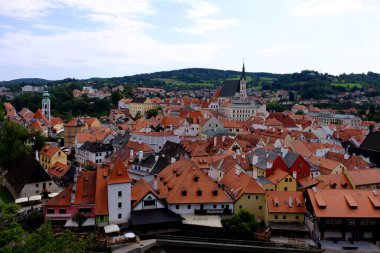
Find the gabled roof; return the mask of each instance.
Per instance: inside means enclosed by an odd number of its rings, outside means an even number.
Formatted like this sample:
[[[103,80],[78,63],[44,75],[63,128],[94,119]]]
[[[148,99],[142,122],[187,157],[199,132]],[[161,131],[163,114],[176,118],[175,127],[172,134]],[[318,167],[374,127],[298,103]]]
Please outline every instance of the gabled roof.
[[[179,157],[187,154],[185,150],[181,144],[169,141],[167,141],[164,145],[160,152],[161,155],[165,155],[165,157]]]
[[[43,120],[44,125],[45,124],[49,124],[49,121],[44,114],[43,114],[41,109],[37,109],[37,110],[34,115],[33,118]]]
[[[267,198],[267,202],[268,212],[271,213],[306,213],[306,209],[302,192],[298,191],[291,192],[289,191],[268,191],[266,192]],[[292,200],[292,204],[289,203],[290,197]],[[299,203],[298,205],[296,204]]]
[[[7,181],[14,189],[17,193],[21,192],[21,191],[26,184],[44,182],[51,181],[51,178],[38,162],[32,157],[25,153],[22,153],[15,161],[11,166],[7,173],[5,174],[5,178]]]
[[[225,188],[235,200],[239,199],[243,194],[264,194],[265,192],[261,187],[252,177],[245,173],[243,173],[237,174],[235,170],[232,169],[227,172],[223,177],[220,182],[221,184],[225,185]]]
[[[380,218],[380,197],[377,191],[367,190],[321,190],[319,189],[315,192],[308,188],[307,192],[315,214],[319,218],[372,218]]]
[[[40,154],[50,157],[54,156],[58,151],[59,151],[61,150],[57,147],[49,145],[45,145],[40,151]]]
[[[111,173],[111,174],[108,178],[108,184],[116,184],[127,183],[131,183],[131,180],[128,174],[127,170],[120,159],[118,159],[116,163],[113,167]]]
[[[78,205],[85,204],[95,204],[96,182],[96,172],[90,171],[82,171],[80,175],[77,177],[76,188],[74,204]]]
[[[197,168],[191,161],[184,159],[180,159],[180,160],[166,167],[158,176],[159,181],[158,184],[158,188],[160,195],[166,199],[167,203],[171,204],[180,203],[229,203],[233,202],[231,198],[218,187],[213,180],[200,169]]]
[[[71,201],[72,185],[70,185],[70,186],[62,190],[59,194],[52,198],[47,201],[46,205],[47,207],[52,206],[67,206],[71,205]]]
[[[234,97],[237,92],[240,92],[240,80],[227,80],[225,81],[224,81],[222,89],[221,89],[219,97]]]
[[[96,172],[96,178],[95,207],[95,215],[108,215],[108,193],[107,182],[107,178],[109,174],[109,169],[107,168],[98,168]]]
[[[283,179],[289,175],[290,174],[280,169],[275,169],[267,179],[273,183],[273,184],[277,184],[283,180]]]
[[[376,184],[380,184],[380,170],[376,168],[371,168],[373,169],[359,170],[351,171],[347,171],[347,176],[352,180],[356,187]]]
[[[372,150],[378,152],[380,152],[380,131],[375,131],[377,132],[369,132],[369,133],[364,140],[360,146],[361,149]]]
[[[151,187],[151,185],[146,182],[146,180],[142,178],[143,179],[138,180],[133,186],[131,192],[131,199],[133,202],[133,206],[131,207],[134,207],[149,193],[153,194],[158,200],[159,198],[159,197],[155,190]]]
[[[316,179],[319,181],[317,185],[316,184],[316,188],[321,189],[351,189],[353,188],[350,182],[345,174],[336,174],[332,175],[321,175]]]
[[[67,172],[70,168],[70,166],[68,165],[63,164],[59,162],[56,162],[52,167],[48,169],[48,173],[51,175],[56,176],[54,177],[60,178],[67,173]]]

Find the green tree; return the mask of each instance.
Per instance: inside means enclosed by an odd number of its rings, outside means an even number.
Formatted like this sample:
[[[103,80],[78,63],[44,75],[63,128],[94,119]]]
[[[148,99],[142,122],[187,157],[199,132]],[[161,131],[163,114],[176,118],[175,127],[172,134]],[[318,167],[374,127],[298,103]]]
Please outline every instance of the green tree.
[[[13,203],[5,204],[7,203],[0,203],[0,252],[6,252],[13,247],[12,246],[16,245],[22,241],[23,235],[23,231],[21,225],[15,221],[16,216],[19,206]]]
[[[0,130],[0,167],[4,169],[8,169],[12,163],[21,153],[25,151],[25,146],[29,138],[27,131],[19,124],[17,123],[6,121],[3,126]]]
[[[118,105],[118,101],[123,98],[123,94],[119,91],[114,91],[116,92],[112,92],[111,96],[111,100],[113,105],[116,106]]]
[[[226,233],[233,237],[238,238],[247,239],[251,239],[253,234],[257,229],[259,226],[258,222],[256,220],[254,215],[250,214],[247,210],[241,209],[238,213],[234,215],[230,218],[224,219],[222,221],[223,228],[225,229]]]
[[[304,112],[301,110],[299,110],[294,114],[299,115],[304,115]]]
[[[73,216],[72,220],[76,222],[78,225],[80,231],[82,227],[82,226],[87,219],[87,217],[86,217],[81,213],[78,212],[78,213]]]
[[[142,116],[142,115],[141,111],[138,111],[135,116],[135,118],[136,120],[141,118]]]
[[[3,122],[5,118],[4,113],[3,105],[2,104],[0,99],[0,122]]]
[[[154,108],[152,109],[151,109],[147,111],[146,112],[146,117],[149,119],[153,117],[156,117],[158,114],[158,109]]]

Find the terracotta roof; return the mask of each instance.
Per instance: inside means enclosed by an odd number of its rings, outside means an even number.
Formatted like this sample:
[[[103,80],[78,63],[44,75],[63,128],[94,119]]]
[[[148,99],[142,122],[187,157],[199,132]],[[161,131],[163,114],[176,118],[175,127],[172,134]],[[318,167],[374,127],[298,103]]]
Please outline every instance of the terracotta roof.
[[[267,179],[273,183],[273,184],[277,184],[285,178],[285,177],[289,175],[290,174],[280,169],[275,169]]]
[[[67,206],[71,205],[71,201],[72,185],[69,186],[69,187],[62,190],[59,194],[52,198],[47,201],[46,206]]]
[[[242,172],[237,174],[236,171],[232,169],[227,172],[223,177],[220,182],[221,184],[225,185],[225,190],[227,190],[232,197],[236,200],[240,198],[243,194],[264,194],[265,192],[261,187],[252,177],[247,174]]]
[[[41,124],[40,120],[36,119],[36,121],[35,119],[29,127],[32,129],[41,130],[43,129],[42,122]]]
[[[62,119],[59,117],[52,117],[51,119],[51,123],[52,125],[63,124],[64,123],[63,119]]]
[[[224,193],[213,181],[213,180],[204,173],[203,170],[197,168],[191,161],[184,159],[180,159],[180,160],[168,166],[158,174],[158,180],[159,178],[158,187],[161,196],[166,198],[167,203],[171,204],[180,203],[229,203],[233,202],[231,198]]]
[[[60,150],[58,147],[47,145],[46,145],[40,150],[40,154],[50,157],[51,157],[55,154]]]
[[[271,119],[273,118],[282,123],[282,126],[286,128],[291,127],[297,127],[293,119],[288,116],[289,115],[285,115],[282,113],[270,113],[267,119]]]
[[[267,198],[267,202],[268,212],[271,213],[306,213],[306,209],[302,192],[298,191],[293,192],[285,191],[267,191],[266,194]],[[292,204],[290,207],[289,201],[291,197],[292,199]]]
[[[128,174],[127,170],[120,159],[118,159],[116,163],[113,167],[111,173],[111,174],[108,178],[108,184],[114,184],[127,183],[131,183],[131,180]]]
[[[151,187],[151,185],[147,183],[145,179],[144,180],[143,178],[139,180],[133,185],[131,193],[131,198],[133,202],[132,208],[133,207],[135,207],[148,193],[152,193],[158,200],[159,198],[159,197],[155,190]]]
[[[310,162],[314,165],[330,170],[332,170],[337,167],[341,163],[337,161],[320,157],[316,156],[312,155],[314,156],[309,157],[308,160]]]
[[[351,189],[353,188],[350,182],[346,176],[345,174],[335,174],[333,175],[321,175],[316,179],[320,182],[315,186],[319,189]]]
[[[315,192],[309,188],[307,191],[315,214],[319,218],[325,217],[328,218],[380,218],[380,197],[376,191],[376,195],[372,190],[318,190]]]
[[[347,175],[353,182],[353,183],[356,187],[361,186],[363,186],[375,184],[380,184],[380,173],[379,169],[373,168],[372,169],[360,170],[351,171],[347,171]]]
[[[133,149],[135,151],[143,151],[145,153],[153,153],[154,151],[149,145],[145,143],[140,143],[129,140],[125,147],[129,149]]]
[[[292,147],[294,152],[299,154],[304,157],[308,157],[312,154],[308,148],[306,143],[302,141],[292,141],[291,144]]]
[[[313,186],[314,186],[320,182],[315,178],[313,178],[310,176],[306,177],[300,179],[297,179],[297,182],[304,188],[309,188]]]
[[[109,214],[108,207],[108,193],[107,182],[107,178],[109,174],[109,169],[107,168],[98,168],[96,172],[96,188],[95,197],[96,195],[95,202],[95,215],[107,215]]]
[[[68,165],[63,164],[59,162],[56,162],[52,167],[48,169],[48,173],[51,175],[56,176],[54,177],[60,178],[64,175],[65,175],[68,170],[70,169],[70,166]]]
[[[47,123],[48,125],[49,121],[44,114],[43,114],[41,109],[37,109],[37,110],[34,115],[33,118],[38,119],[42,119],[46,125]]]
[[[78,205],[85,204],[95,204],[96,181],[96,172],[90,171],[82,171],[80,175],[77,178],[76,186],[75,199],[74,204]]]

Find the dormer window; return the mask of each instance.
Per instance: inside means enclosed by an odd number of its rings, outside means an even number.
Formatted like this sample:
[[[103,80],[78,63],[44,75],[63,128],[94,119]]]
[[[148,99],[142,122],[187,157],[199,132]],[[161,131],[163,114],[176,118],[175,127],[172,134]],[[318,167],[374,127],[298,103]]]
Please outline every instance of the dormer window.
[[[196,173],[193,178],[194,182],[198,182],[199,181],[199,177]]]
[[[198,187],[197,194],[198,196],[202,196],[202,190],[199,188]]]
[[[186,196],[187,195],[187,191],[186,188],[183,188],[181,192],[182,192],[182,196]]]
[[[218,190],[214,188],[212,191],[213,195],[216,196],[218,195]]]

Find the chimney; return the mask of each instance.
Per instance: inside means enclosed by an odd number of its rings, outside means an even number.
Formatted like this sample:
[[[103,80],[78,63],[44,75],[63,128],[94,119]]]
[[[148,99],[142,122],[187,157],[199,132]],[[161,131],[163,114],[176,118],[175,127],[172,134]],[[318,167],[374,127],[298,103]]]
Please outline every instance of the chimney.
[[[289,197],[289,203],[288,201],[289,204],[290,209],[291,208],[293,204],[293,200],[292,197]]]
[[[298,172],[294,171],[293,170],[292,175],[296,180],[297,178],[297,173]]]
[[[237,165],[235,168],[235,172],[237,176],[240,176],[241,172],[241,170]]]
[[[258,156],[255,154],[253,154],[252,159],[252,165],[256,165],[258,162]]]
[[[344,160],[348,160],[349,158],[349,154],[346,154],[345,152],[344,156]]]
[[[217,144],[217,137],[214,137],[214,148]]]
[[[176,161],[176,160],[173,156],[171,159],[171,164],[175,163]]]
[[[157,162],[159,158],[159,156],[157,154],[155,157],[155,161]]]
[[[138,157],[140,163],[141,162],[143,157],[143,151],[139,151],[138,153]]]
[[[236,154],[235,152],[232,156],[235,161],[236,159]]]
[[[257,171],[255,168],[253,171],[253,179],[257,180]]]
[[[226,136],[223,135],[222,138],[222,142],[224,142],[226,137]]]
[[[158,180],[157,175],[154,175],[153,184],[153,188],[156,192],[158,189]]]
[[[283,158],[285,158],[285,157],[288,153],[288,149],[286,148],[282,148],[281,146],[281,153]]]
[[[130,158],[133,158],[134,154],[134,150],[132,149],[130,149]]]
[[[271,162],[267,161],[267,169],[268,169],[272,168],[273,164]]]
[[[37,149],[35,152],[35,158],[38,162],[39,160],[39,153]]]

